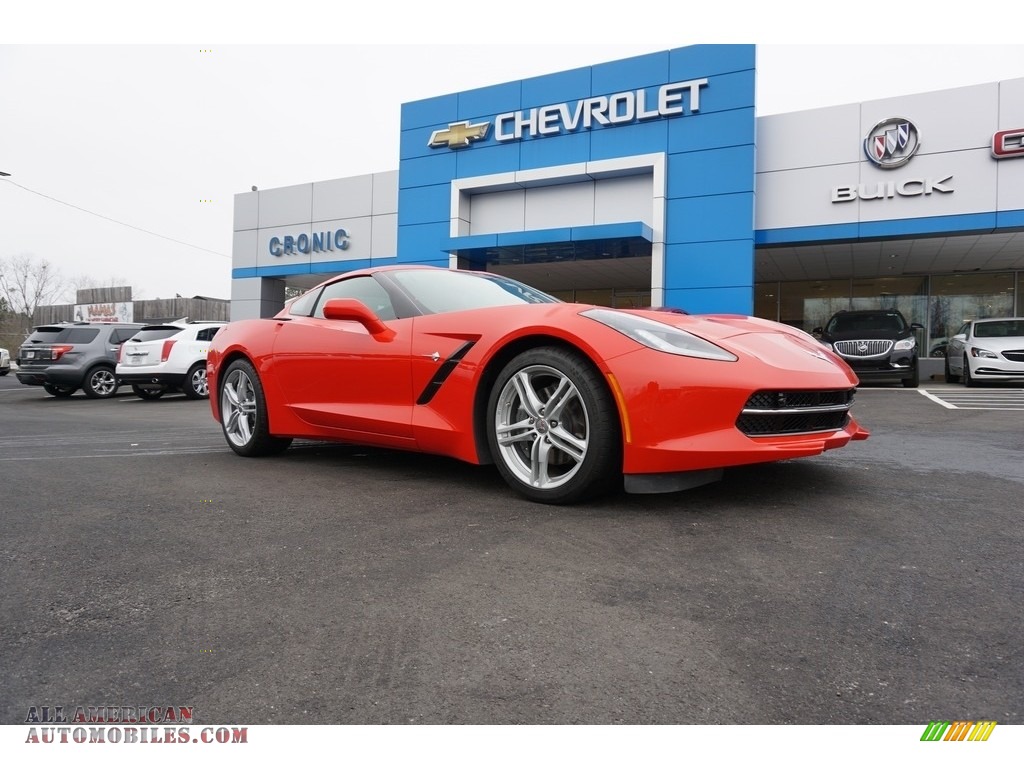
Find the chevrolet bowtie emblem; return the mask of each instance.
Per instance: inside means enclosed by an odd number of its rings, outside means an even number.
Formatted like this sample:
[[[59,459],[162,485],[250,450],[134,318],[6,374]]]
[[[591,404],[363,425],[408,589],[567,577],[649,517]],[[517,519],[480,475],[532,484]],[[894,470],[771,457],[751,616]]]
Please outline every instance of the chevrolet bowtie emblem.
[[[471,125],[468,120],[449,124],[448,128],[436,130],[431,134],[428,146],[432,148],[444,146],[454,149],[468,147],[470,142],[486,138],[490,125],[489,121]]]

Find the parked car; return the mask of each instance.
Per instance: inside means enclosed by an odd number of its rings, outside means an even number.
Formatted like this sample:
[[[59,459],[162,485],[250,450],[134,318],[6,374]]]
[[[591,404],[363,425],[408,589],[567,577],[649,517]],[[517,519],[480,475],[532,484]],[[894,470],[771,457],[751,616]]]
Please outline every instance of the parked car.
[[[123,345],[115,372],[122,383],[131,385],[133,392],[143,399],[157,399],[167,392],[181,390],[188,399],[200,399],[208,397],[206,357],[210,342],[214,336],[226,323],[220,322],[195,322],[177,321],[171,323],[145,326]]]
[[[1024,318],[994,318],[966,321],[949,340],[945,364],[946,381],[955,383],[961,381],[969,387],[988,381],[1024,380]]]
[[[728,315],[704,316],[643,309],[622,310],[562,302],[524,284],[498,275],[422,266],[392,266],[347,273],[311,289],[273,317],[232,322],[214,337],[207,359],[212,417],[220,422],[228,447],[243,457],[283,452],[294,438],[325,439],[444,455],[476,464],[495,464],[509,486],[530,500],[547,503],[571,503],[616,488],[639,494],[682,490],[720,479],[723,467],[817,455],[869,435],[850,415],[857,379],[848,365],[802,330],[758,318]]]
[[[36,327],[19,349],[16,377],[23,384],[43,387],[46,392],[56,397],[69,397],[80,388],[89,398],[107,398],[116,395],[119,384],[115,373],[117,357],[121,344],[137,332],[143,324],[81,322],[41,326]]]
[[[861,381],[901,381],[904,387],[919,387],[918,351],[915,332],[924,328],[920,323],[909,323],[898,310],[866,310],[842,311],[833,315],[823,328],[814,328],[814,333],[848,363]]]
[[[11,360],[9,352],[6,348],[0,348],[0,376],[5,376],[9,374],[11,369]]]

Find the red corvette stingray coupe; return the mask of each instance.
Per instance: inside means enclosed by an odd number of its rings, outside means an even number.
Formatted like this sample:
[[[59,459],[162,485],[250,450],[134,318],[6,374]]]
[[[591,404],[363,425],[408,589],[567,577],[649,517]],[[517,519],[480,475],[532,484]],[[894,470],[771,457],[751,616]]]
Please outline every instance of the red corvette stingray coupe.
[[[475,464],[494,463],[510,487],[536,502],[567,504],[616,488],[642,493],[682,490],[720,479],[723,467],[817,455],[869,436],[849,415],[858,379],[844,362],[808,334],[785,325],[746,316],[617,309],[561,302],[524,284],[494,274],[418,266],[395,266],[351,272],[327,281],[293,301],[275,317],[231,322],[212,339],[207,365],[213,417],[221,423],[229,446],[241,456],[280,453],[296,438],[323,439],[451,456]]]

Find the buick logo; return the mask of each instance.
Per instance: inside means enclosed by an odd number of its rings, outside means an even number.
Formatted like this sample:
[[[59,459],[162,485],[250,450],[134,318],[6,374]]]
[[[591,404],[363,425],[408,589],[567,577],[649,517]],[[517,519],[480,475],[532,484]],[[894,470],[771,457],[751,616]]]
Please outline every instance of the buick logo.
[[[865,353],[867,352],[869,348],[867,344],[863,343],[860,343],[857,348],[860,353]]]
[[[905,118],[896,117],[884,120],[876,124],[867,135],[864,141],[864,151],[869,160],[881,168],[886,169],[898,168],[908,163],[918,150],[920,145],[918,130],[914,124]]]

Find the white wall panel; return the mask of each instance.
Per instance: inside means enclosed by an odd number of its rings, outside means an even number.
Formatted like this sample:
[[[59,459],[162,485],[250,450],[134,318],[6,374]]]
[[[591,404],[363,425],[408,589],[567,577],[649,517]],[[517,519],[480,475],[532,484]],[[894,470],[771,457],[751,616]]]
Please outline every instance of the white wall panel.
[[[506,191],[472,195],[470,202],[470,233],[474,235],[516,231],[521,231],[525,228],[526,216],[525,189],[515,189]]]
[[[394,214],[374,215],[371,220],[371,238],[370,253],[372,259],[397,257],[398,225],[397,221],[398,216]]]
[[[310,222],[312,213],[312,183],[260,191],[259,228],[279,227],[297,223]]]
[[[858,182],[859,163],[850,163],[843,165],[793,170],[784,170],[758,174],[755,201],[755,221],[758,229],[772,229],[850,223],[858,221],[860,203],[856,201],[835,205],[831,204],[832,188],[839,185],[854,184]]]
[[[762,117],[757,119],[756,132],[757,151],[756,156],[757,173],[763,172],[858,162],[864,156],[859,146],[863,136],[860,131],[860,105],[854,104],[829,108]]]
[[[233,232],[232,255],[232,268],[256,267],[258,260],[258,231],[254,229]]]
[[[526,190],[526,209],[525,230],[533,230],[562,227],[594,225],[595,221],[595,182],[585,182],[561,186],[533,188]]]
[[[381,216],[398,213],[398,171],[389,172],[373,174],[372,212],[373,216]],[[395,236],[397,242],[397,230]]]
[[[595,200],[594,219],[596,224],[642,221],[650,226],[652,219],[653,178],[651,174],[597,180],[595,186]]]
[[[312,200],[312,222],[326,221],[340,217],[353,218],[370,216],[372,212],[373,188],[373,179],[371,175],[365,175],[354,177],[313,183]]]
[[[259,192],[247,192],[234,195],[233,229],[236,231],[250,229],[256,229],[259,225],[258,219],[259,203]]]

